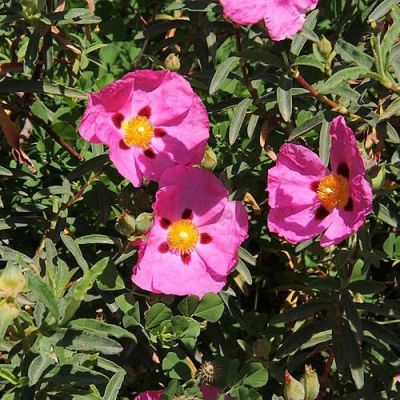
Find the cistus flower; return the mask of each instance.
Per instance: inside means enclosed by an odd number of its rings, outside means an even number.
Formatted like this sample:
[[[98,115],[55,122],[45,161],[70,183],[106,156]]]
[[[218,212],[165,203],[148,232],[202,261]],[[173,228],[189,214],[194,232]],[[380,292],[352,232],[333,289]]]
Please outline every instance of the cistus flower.
[[[211,386],[202,385],[201,384],[200,389],[203,395],[204,400],[216,400],[220,391],[218,388]],[[137,396],[134,400],[160,400],[163,392],[162,390],[159,390],[155,391],[147,391],[142,393]],[[226,400],[231,400],[231,396],[227,395],[226,394],[225,399]],[[200,400],[198,399],[193,399],[196,400]]]
[[[175,165],[189,165],[198,164],[202,159],[209,134],[209,123],[206,109],[198,95],[194,93],[189,83],[179,74],[169,71],[138,70],[130,73],[95,93],[89,94],[88,104],[79,127],[80,135],[91,143],[103,143],[109,147],[110,158],[120,173],[136,187],[141,186],[143,177],[157,182],[164,170]]]
[[[240,25],[251,25],[260,22],[264,23],[271,39],[275,41],[280,41],[296,34],[304,26],[305,16],[306,12],[313,9],[317,6],[318,0],[220,0],[223,7],[224,13],[230,20]]]
[[[238,248],[247,235],[247,214],[244,205],[237,201],[229,201],[227,191],[219,180],[207,170],[195,167],[176,166],[167,170],[160,179],[160,188],[156,196],[156,201],[153,205],[155,216],[154,224],[149,232],[147,240],[140,241],[138,262],[133,270],[132,281],[141,288],[152,292],[174,295],[196,295],[200,297],[209,292],[219,292],[226,283],[227,276],[232,270],[238,258]]]
[[[268,224],[269,230],[282,236],[289,242],[294,244],[304,240],[310,239],[322,233],[320,244],[324,246],[337,244],[359,229],[372,209],[372,192],[371,187],[364,177],[366,171],[363,159],[357,147],[354,134],[347,126],[344,117],[337,117],[332,121],[330,130],[332,141],[330,153],[330,160],[331,170],[329,170],[315,153],[304,146],[292,144],[286,144],[281,147],[275,166],[269,170],[267,189],[269,193],[269,204],[271,208],[268,218]]]

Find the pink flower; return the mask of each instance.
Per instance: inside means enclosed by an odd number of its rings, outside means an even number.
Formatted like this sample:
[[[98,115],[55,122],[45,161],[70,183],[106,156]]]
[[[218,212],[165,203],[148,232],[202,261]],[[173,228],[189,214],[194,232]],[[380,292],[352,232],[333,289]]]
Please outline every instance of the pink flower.
[[[120,173],[137,187],[141,185],[143,176],[157,182],[164,170],[177,164],[190,165],[199,163],[202,159],[209,134],[209,124],[206,110],[199,96],[194,93],[190,85],[181,75],[168,71],[139,70],[129,73],[96,93],[90,94],[87,107],[79,127],[80,136],[93,143],[103,143],[109,147],[110,157]]]
[[[167,170],[160,179],[160,189],[157,193],[156,201],[153,207],[155,211],[155,221],[146,241],[142,241],[139,246],[139,260],[133,271],[132,280],[137,286],[155,293],[202,296],[208,292],[219,292],[226,283],[227,276],[232,270],[238,258],[237,252],[240,245],[247,236],[247,215],[245,207],[239,201],[228,201],[227,192],[220,181],[207,170],[194,167],[177,166]]]
[[[220,0],[224,10],[225,15],[234,22],[241,25],[250,25],[263,21],[272,40],[279,41],[287,38],[297,33],[303,27],[305,18],[304,14],[309,10],[313,9],[317,6],[318,0]]]
[[[364,177],[366,171],[363,159],[358,150],[353,132],[347,127],[344,117],[336,117],[332,122],[330,131],[332,139],[330,155],[331,172],[315,153],[303,146],[291,144],[286,144],[282,146],[275,166],[269,171],[268,178],[269,204],[271,208],[268,218],[268,226],[271,232],[278,233],[291,243],[295,243],[312,238],[324,232],[320,242],[322,246],[326,246],[339,243],[352,233],[358,230],[372,210],[372,192],[369,184]]]
[[[216,400],[218,395],[221,391],[217,388],[212,386],[207,386],[203,385],[199,388],[203,394],[204,400]],[[160,400],[161,396],[163,392],[162,390],[157,390],[159,391],[147,391],[142,393],[133,400]],[[227,395],[226,397],[225,395],[225,400],[231,400],[231,396]]]

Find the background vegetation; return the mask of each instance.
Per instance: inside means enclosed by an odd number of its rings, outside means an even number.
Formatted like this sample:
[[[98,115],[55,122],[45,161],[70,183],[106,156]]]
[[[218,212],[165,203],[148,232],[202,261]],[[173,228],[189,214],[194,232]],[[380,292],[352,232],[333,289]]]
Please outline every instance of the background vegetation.
[[[0,197],[0,269],[17,267],[24,272],[26,287],[9,294],[0,280],[0,392],[3,400],[47,399],[132,399],[139,391],[167,387],[166,399],[178,393],[196,393],[199,381],[211,381],[235,399],[282,399],[285,369],[299,380],[307,363],[317,371],[320,384],[318,399],[392,399],[398,396],[393,378],[399,371],[399,279],[400,235],[398,230],[400,174],[400,42],[400,9],[396,0],[321,0],[318,9],[309,14],[303,31],[292,39],[277,44],[269,40],[263,27],[242,28],[224,20],[218,2],[198,0],[87,0],[1,0],[0,5]],[[224,181],[234,199],[245,199],[250,215],[250,235],[240,252],[240,260],[225,291],[201,299],[151,295],[132,286],[130,275],[137,255],[128,238],[114,228],[121,212],[136,216],[150,211],[156,188],[155,183],[136,190],[111,165],[103,145],[90,145],[77,135],[77,126],[84,110],[87,92],[96,91],[134,68],[175,69],[188,78],[207,106],[213,131],[209,144],[218,159],[214,173]],[[329,159],[329,120],[342,113],[357,134],[374,190],[374,212],[357,234],[339,246],[323,249],[313,240],[294,247],[270,234],[266,227],[266,176],[282,143],[290,141],[314,147],[324,161]],[[141,230],[146,221],[142,215],[137,224]],[[7,319],[7,307],[18,311]]]

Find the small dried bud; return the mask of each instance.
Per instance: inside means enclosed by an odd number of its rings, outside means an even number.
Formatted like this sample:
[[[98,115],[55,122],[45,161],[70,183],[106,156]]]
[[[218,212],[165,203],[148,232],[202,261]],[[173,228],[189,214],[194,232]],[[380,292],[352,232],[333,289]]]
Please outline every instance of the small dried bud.
[[[218,161],[215,153],[211,147],[207,147],[206,151],[200,164],[200,166],[207,169],[211,171],[217,166]]]
[[[0,298],[16,298],[23,289],[26,283],[26,280],[19,267],[11,265],[8,265],[2,272],[0,276]]]
[[[136,220],[136,228],[135,233],[139,235],[141,235],[145,234],[150,230],[153,225],[154,219],[154,215],[151,213],[144,212],[139,215]]]
[[[136,222],[134,217],[126,213],[122,213],[118,218],[116,223],[115,226],[116,231],[122,235],[128,237],[132,235],[136,228]]]
[[[304,386],[305,392],[305,400],[315,400],[318,396],[320,388],[319,380],[318,377],[317,373],[313,370],[311,366],[306,365],[305,368],[305,373],[302,379],[301,378],[301,382]]]
[[[170,53],[166,58],[164,63],[166,68],[171,71],[178,72],[181,66],[181,64],[179,59],[174,53]]]
[[[288,371],[286,371],[285,373],[284,380],[285,378],[284,387],[284,395],[286,400],[304,400],[305,396],[305,393],[303,385],[298,381],[292,377]]]
[[[210,384],[214,383],[219,376],[219,369],[214,362],[209,361],[205,361],[199,369],[198,374],[199,380],[203,383]]]
[[[332,45],[328,39],[324,36],[322,36],[322,37],[318,43],[317,42],[317,47],[319,52],[324,58],[328,58],[332,51]]]

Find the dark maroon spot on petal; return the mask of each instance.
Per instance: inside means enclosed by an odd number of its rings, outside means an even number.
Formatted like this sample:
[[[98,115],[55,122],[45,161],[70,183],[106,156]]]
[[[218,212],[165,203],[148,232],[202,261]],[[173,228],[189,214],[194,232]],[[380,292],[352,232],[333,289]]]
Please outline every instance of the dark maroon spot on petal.
[[[338,174],[346,178],[347,179],[349,179],[349,168],[347,164],[345,163],[340,163],[337,169],[337,174]],[[342,150],[345,151],[345,149]]]
[[[169,251],[169,247],[167,243],[165,242],[164,242],[160,244],[158,248],[159,252],[164,254],[168,252]]]
[[[165,229],[166,229],[171,225],[171,221],[166,218],[161,218],[160,223],[161,227]]]
[[[190,263],[191,259],[191,255],[189,254],[182,254],[181,257],[182,262],[186,265],[188,265]]]
[[[166,135],[167,134],[166,131],[160,128],[155,128],[154,131],[154,135],[157,137],[162,137]]]
[[[151,108],[148,106],[146,106],[142,108],[138,113],[139,116],[143,116],[147,118],[150,118],[151,114]]]
[[[316,193],[318,189],[318,187],[320,182],[316,181],[315,181],[311,183],[311,190],[315,191]]]
[[[181,218],[182,216],[182,219],[192,219],[193,215],[193,211],[191,209],[187,208],[182,212]]]
[[[207,233],[201,233],[200,239],[200,243],[203,244],[207,244],[211,242],[212,242],[212,236]]]
[[[144,155],[149,158],[155,158],[156,156],[155,152],[153,150],[149,148],[149,149],[144,150]]]
[[[321,205],[321,207],[320,205],[316,211],[316,219],[321,220],[322,220],[327,217],[330,213],[326,208]]]
[[[122,123],[124,119],[124,117],[121,113],[117,112],[119,113],[114,113],[112,116],[112,120],[114,124],[118,129],[121,128]]]
[[[354,207],[354,205],[353,201],[351,197],[349,197],[348,201],[344,208],[346,212],[347,210],[348,212],[353,211]]]
[[[128,150],[130,148],[125,142],[122,138],[119,142],[119,147],[124,150]]]

